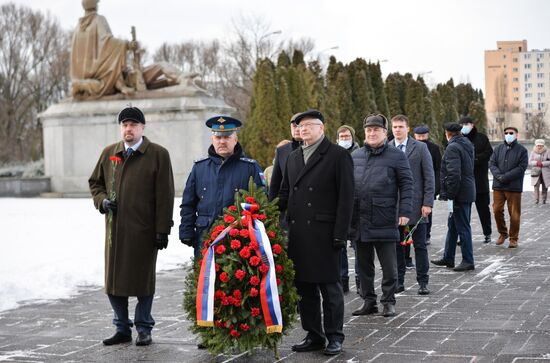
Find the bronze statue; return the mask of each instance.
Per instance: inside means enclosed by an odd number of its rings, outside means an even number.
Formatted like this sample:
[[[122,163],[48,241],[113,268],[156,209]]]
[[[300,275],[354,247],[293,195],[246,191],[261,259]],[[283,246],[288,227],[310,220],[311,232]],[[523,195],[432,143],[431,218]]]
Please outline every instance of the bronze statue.
[[[175,86],[173,91],[187,95],[192,95],[199,91],[206,92],[198,84],[199,80],[197,74],[184,74],[175,66],[165,62],[155,63],[142,68],[140,62],[141,51],[135,35],[135,28],[132,26],[132,41],[115,38],[112,33],[105,17],[97,13],[98,4],[99,0],[82,0],[82,5],[85,11],[84,16],[80,19],[73,35],[71,57],[71,68],[70,72],[72,84],[71,92],[73,97],[80,100],[89,99],[97,99],[102,97],[119,93],[127,97],[132,97],[147,91],[160,88]],[[133,57],[132,68],[128,67],[126,62],[128,50],[132,52]]]

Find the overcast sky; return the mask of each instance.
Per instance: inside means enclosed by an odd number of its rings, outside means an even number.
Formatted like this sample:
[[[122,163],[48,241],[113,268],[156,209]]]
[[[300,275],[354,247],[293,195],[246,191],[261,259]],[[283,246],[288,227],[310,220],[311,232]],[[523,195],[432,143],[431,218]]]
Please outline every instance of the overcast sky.
[[[314,40],[318,51],[336,46],[340,49],[330,51],[341,61],[348,62],[358,57],[374,60],[388,60],[381,65],[384,75],[393,72],[425,73],[428,83],[442,82],[453,76],[455,83],[470,81],[475,87],[484,89],[484,49],[495,49],[497,40],[527,40],[529,49],[550,48],[550,0],[405,0],[401,1],[295,0],[262,1],[258,0],[197,0],[193,1],[171,0],[101,0],[98,12],[106,17],[115,36],[129,38],[131,24],[136,26],[139,40],[152,52],[163,42],[174,42],[193,39],[197,40],[224,39],[231,31],[231,21],[241,17],[261,17],[270,24],[273,31],[282,30],[281,35],[271,35],[280,39],[309,37]],[[12,2],[48,11],[57,17],[65,29],[73,28],[83,13],[80,0],[16,0]],[[0,0],[2,4],[10,1]]]

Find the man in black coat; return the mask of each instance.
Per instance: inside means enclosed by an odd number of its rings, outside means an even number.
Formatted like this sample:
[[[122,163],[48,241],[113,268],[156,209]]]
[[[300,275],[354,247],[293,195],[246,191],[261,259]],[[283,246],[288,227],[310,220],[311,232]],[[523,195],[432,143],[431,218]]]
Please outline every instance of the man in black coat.
[[[445,132],[448,144],[442,159],[440,199],[448,201],[449,209],[448,226],[443,257],[438,260],[431,260],[434,265],[454,268],[454,271],[466,271],[475,269],[473,252],[470,220],[471,216],[471,203],[475,201],[474,156],[474,146],[461,133],[462,126],[457,123],[445,123]],[[461,264],[455,267],[455,257],[457,242],[460,235],[462,258]]]
[[[488,178],[489,160],[493,152],[493,150],[487,136],[477,130],[473,119],[469,117],[462,117],[459,122],[462,126],[461,132],[474,146],[475,153],[474,166],[474,172],[476,191],[476,198],[475,203],[481,224],[484,237],[484,243],[490,243],[492,231],[491,224],[490,199],[489,181]]]
[[[434,175],[435,179],[435,188],[434,201],[440,193],[440,177],[441,161],[442,157],[439,145],[436,144],[429,139],[429,133],[430,131],[428,127],[424,125],[414,128],[414,138],[418,141],[424,142],[427,146],[431,156],[433,164]],[[429,245],[431,241],[431,232],[433,212],[428,217],[427,229],[426,238],[426,245]]]
[[[297,116],[295,122],[299,127],[303,145],[291,153],[287,161],[279,197],[279,204],[281,211],[286,210],[289,223],[289,257],[293,260],[295,269],[295,284],[301,297],[299,307],[302,326],[307,332],[305,339],[299,344],[292,346],[292,350],[299,352],[318,350],[325,348],[324,353],[328,355],[335,355],[341,353],[344,336],[343,330],[344,302],[342,286],[340,280],[340,250],[346,243],[352,214],[354,186],[353,177],[353,163],[350,155],[345,149],[332,143],[324,135],[324,117],[319,111],[309,110]],[[323,298],[323,326],[319,290]],[[326,338],[328,343],[325,349]]]
[[[375,249],[382,268],[382,295],[380,300],[384,307],[382,315],[388,317],[395,316],[395,292],[397,285],[397,260],[395,244],[399,241],[400,236],[398,227],[407,225],[412,213],[413,176],[405,153],[387,143],[387,119],[382,115],[370,115],[363,122],[365,133],[365,146],[352,153],[354,167],[355,191],[353,218],[351,234],[356,246],[363,304],[353,315],[366,315],[378,312],[377,297],[374,287],[375,273],[374,261]]]

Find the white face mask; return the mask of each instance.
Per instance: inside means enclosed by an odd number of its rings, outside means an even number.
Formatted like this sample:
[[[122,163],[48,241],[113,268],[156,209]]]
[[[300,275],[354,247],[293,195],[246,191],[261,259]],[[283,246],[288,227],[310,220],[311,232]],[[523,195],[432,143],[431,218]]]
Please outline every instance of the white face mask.
[[[511,135],[512,134],[506,134],[505,136],[505,140],[507,143],[511,143],[515,141],[516,140],[516,136],[515,134]]]
[[[352,145],[353,144],[352,140],[340,140],[339,142],[338,140],[338,145],[346,149],[349,149]]]
[[[468,126],[466,126],[466,125],[462,127],[461,132],[463,135],[467,135],[472,131],[472,127]]]

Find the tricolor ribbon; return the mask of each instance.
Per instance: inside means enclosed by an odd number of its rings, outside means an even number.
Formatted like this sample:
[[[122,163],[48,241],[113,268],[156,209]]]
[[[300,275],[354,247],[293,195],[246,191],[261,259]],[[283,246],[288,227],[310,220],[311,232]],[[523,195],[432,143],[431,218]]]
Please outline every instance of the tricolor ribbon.
[[[279,299],[274,260],[270,242],[262,222],[256,219],[253,212],[258,210],[258,205],[254,204],[242,203],[243,213],[242,222],[247,225],[251,241],[257,243],[259,247],[257,253],[263,263],[268,267],[268,271],[263,275],[260,285],[260,299],[267,333],[282,332],[282,316]],[[206,251],[202,262],[198,282],[196,302],[197,325],[202,326],[214,326],[214,295],[216,274],[215,267],[215,246],[222,240],[237,223],[237,220],[223,230],[211,244]]]

